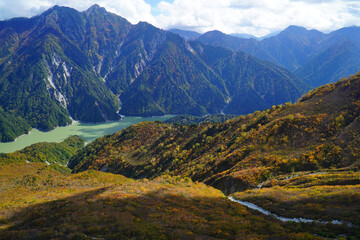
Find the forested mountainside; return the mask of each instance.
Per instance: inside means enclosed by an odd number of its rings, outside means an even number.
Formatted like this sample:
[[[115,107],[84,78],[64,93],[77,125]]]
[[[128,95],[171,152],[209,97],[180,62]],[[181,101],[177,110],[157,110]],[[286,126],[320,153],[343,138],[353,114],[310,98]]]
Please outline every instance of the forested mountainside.
[[[360,49],[360,43],[359,39],[360,31],[360,27],[346,27],[330,33],[325,34],[316,30],[308,30],[302,27],[294,26],[289,26],[288,28],[273,36],[260,40],[240,38],[222,33],[218,31],[213,31],[205,33],[195,39],[203,43],[228,48],[237,51],[242,51],[263,60],[266,60],[285,67],[314,88],[327,83],[332,83],[343,77],[347,77],[352,74],[356,73],[360,67],[360,60],[358,57]]]
[[[14,140],[16,137],[21,135],[22,134],[27,134],[30,130],[31,128],[29,124],[23,119],[10,113],[6,112],[0,107],[0,141],[2,142],[6,142]]]
[[[257,110],[262,110],[278,104],[288,102],[285,100],[290,100],[290,102],[296,102],[300,93],[305,92],[309,89],[307,85],[293,75],[290,71],[267,62],[261,61],[247,54],[240,52],[235,52],[218,47],[206,46],[202,45],[197,42],[191,42],[192,46],[209,66],[224,79],[230,96],[229,104],[225,106],[223,112],[230,114],[246,114],[251,113]]]
[[[235,114],[243,114],[297,99],[308,89],[307,85],[283,68],[263,62],[244,54],[220,48],[209,48],[199,43],[189,43],[176,34],[162,30],[143,22],[133,25],[125,19],[108,12],[103,8],[95,5],[82,13],[70,8],[55,6],[42,14],[32,18],[18,18],[0,22],[0,105],[8,117],[14,117],[26,123],[26,129],[33,127],[45,130],[69,124],[72,119],[89,122],[98,122],[119,119],[118,111],[121,107],[120,113],[126,115],[146,116],[168,114],[189,114],[201,116],[210,113],[219,113],[223,111]],[[3,141],[8,141],[27,131],[7,123],[6,129],[17,129],[5,134]],[[202,53],[203,49],[213,57],[210,65],[208,57]]]
[[[159,122],[137,124],[113,135],[101,138],[87,146],[71,159],[69,166],[75,173],[89,169],[100,169],[134,178],[153,178],[164,174],[177,175],[191,178],[195,181],[201,181],[228,193],[256,187],[260,183],[274,176],[302,171],[319,171],[323,169],[336,168],[358,169],[359,163],[358,158],[359,154],[360,74],[348,79],[310,91],[298,103],[274,106],[270,109],[229,120],[224,123],[206,123],[198,125],[170,125]]]
[[[63,126],[71,122],[69,115],[78,120],[95,122],[120,119],[116,112],[119,108],[119,102],[116,96],[109,91],[100,77],[93,68],[99,64],[99,55],[104,54],[119,41],[128,30],[130,23],[120,17],[110,14],[101,14],[91,9],[82,13],[70,8],[56,6],[36,17],[28,19],[21,18],[1,22],[0,27],[1,54],[0,77],[1,86],[0,101],[4,110],[24,118],[33,127],[45,130],[49,130],[57,126]],[[117,27],[110,37],[105,29]]]
[[[343,77],[346,77],[357,72],[359,68],[360,64],[360,49],[357,45],[350,41],[342,41],[339,43],[329,47],[316,55],[299,69],[294,73],[312,87],[316,87],[330,83],[334,82]]]
[[[51,143],[43,142],[34,144],[27,147],[21,150],[10,153],[0,153],[0,166],[5,165],[12,163],[39,162],[49,164],[47,165],[53,164],[56,166],[65,168],[70,158],[80,149],[84,146],[85,140],[77,136],[72,136],[59,143]]]

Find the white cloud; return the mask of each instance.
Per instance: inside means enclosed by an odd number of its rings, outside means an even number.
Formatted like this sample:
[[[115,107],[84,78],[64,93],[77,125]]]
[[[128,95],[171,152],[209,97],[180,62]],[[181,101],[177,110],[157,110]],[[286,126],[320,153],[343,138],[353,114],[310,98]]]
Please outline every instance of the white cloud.
[[[220,1],[216,0],[174,0],[174,3],[163,2],[159,3],[158,7],[161,13],[156,18],[157,24],[164,28],[171,28],[175,27],[195,30],[201,32],[217,29],[227,33],[249,33],[259,36],[283,29],[290,25],[296,25],[303,26],[310,29],[316,29],[324,31],[329,31],[346,26],[358,24],[360,19],[360,2],[353,0],[268,0],[224,0]]]
[[[150,3],[154,4],[157,0],[79,0],[75,1],[71,0],[0,0],[0,20],[6,19],[11,17],[26,16],[32,16],[40,13],[55,4],[72,7],[80,11],[84,10],[96,3],[110,11],[115,13],[127,19],[134,24],[140,21],[146,21],[158,27],[166,29],[175,27],[203,32],[216,29],[228,33],[247,33],[259,36],[283,29],[290,25],[296,25],[303,26],[309,29],[317,29],[325,32],[337,29],[345,26],[356,25],[360,23],[360,2],[356,0],[235,0],[162,0],[156,7],[152,9]]]
[[[54,5],[66,6],[74,8],[80,11],[84,11],[91,6],[96,3],[105,8],[109,11],[117,14],[125,18],[131,22],[136,23],[140,21],[146,21],[154,23],[155,21],[151,13],[151,6],[143,0],[79,0],[75,1],[71,0],[6,0],[0,0],[0,20],[7,19],[13,17],[19,17],[21,16],[30,17],[40,13]]]

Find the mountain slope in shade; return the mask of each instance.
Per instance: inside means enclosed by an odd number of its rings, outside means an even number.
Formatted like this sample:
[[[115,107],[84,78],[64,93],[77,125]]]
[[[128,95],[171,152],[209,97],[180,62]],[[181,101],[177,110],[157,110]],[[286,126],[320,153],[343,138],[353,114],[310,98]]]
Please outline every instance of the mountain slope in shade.
[[[185,176],[197,181],[202,181],[227,193],[253,188],[270,177],[300,171],[325,171],[329,169],[357,169],[359,165],[359,154],[360,105],[359,101],[360,75],[349,78],[311,91],[301,99],[299,103],[282,106],[275,106],[270,109],[234,119],[219,124],[207,123],[196,125],[167,125],[159,122],[137,124],[113,135],[102,138],[90,144],[73,157],[69,163],[69,167],[75,172],[83,171],[89,169],[102,169],[105,165],[110,172],[137,178],[152,178],[165,174]]]
[[[218,79],[214,81],[222,81],[217,75],[196,56],[192,52],[186,48],[186,43],[178,36],[171,34],[167,36],[167,43],[160,49],[156,58],[149,66],[120,97],[123,101],[123,106],[120,113],[127,115],[162,115],[166,113],[178,114],[185,112],[194,115],[203,115],[207,113],[213,113],[220,112],[225,104],[225,96],[218,88],[211,83],[212,79]],[[141,104],[141,107],[134,105],[135,104]]]
[[[346,27],[330,33],[320,43],[317,50],[302,67],[295,71],[296,74],[313,87],[316,87],[327,83],[331,83],[342,77],[346,77],[357,72],[360,66],[359,62],[360,36],[360,27]]]
[[[241,51],[249,54],[263,60],[269,61],[278,65],[283,66],[291,71],[295,70],[305,63],[316,50],[319,44],[326,35],[316,30],[306,30],[305,28],[294,26],[289,26],[288,28],[275,35],[264,39],[260,41],[253,39],[248,39],[240,38],[222,33],[218,31],[212,31],[204,34],[197,38],[201,42],[215,46],[227,47],[235,51]]]
[[[267,38],[261,41],[261,46],[283,66],[291,71],[295,70],[302,66],[316,50],[320,42],[324,39],[326,35],[316,30],[308,30],[302,27],[294,26],[290,26],[273,37]]]
[[[360,27],[346,27],[327,34],[322,33],[316,30],[306,30],[305,28],[296,26],[291,26],[275,35],[258,41],[250,39],[239,38],[216,31],[207,32],[196,39],[202,42],[214,46],[219,46],[231,49],[235,51],[242,51],[263,60],[266,60],[284,67],[293,72],[298,76],[306,81],[310,86],[315,87],[328,83],[331,83],[342,77],[346,77],[351,74],[355,74],[359,68],[359,63],[357,58],[360,45]]]
[[[23,134],[27,134],[30,130],[31,128],[29,124],[23,119],[10,113],[6,112],[1,108],[0,109],[0,141],[3,142],[8,142],[12,141],[18,136]]]
[[[327,34],[326,38],[322,41],[320,47],[319,45],[319,50],[322,51],[332,46],[342,42],[348,41],[358,46],[360,45],[360,27],[356,26],[351,26],[353,27],[345,27],[332,32],[328,34]]]
[[[260,61],[246,54],[238,53],[222,48],[216,48],[204,45],[198,42],[192,42],[188,43],[176,35],[167,33],[148,25],[148,27],[163,34],[166,43],[154,53],[154,59],[144,63],[145,69],[121,95],[123,106],[119,113],[126,115],[142,115],[147,116],[167,113],[178,114],[185,112],[194,115],[203,115],[207,113],[218,113],[224,110],[234,114],[244,114],[289,101],[296,101],[308,88],[305,84],[288,71],[273,64]],[[148,41],[143,40],[144,47]],[[249,90],[256,94],[248,94]],[[229,100],[230,104],[226,106]]]
[[[201,42],[207,45],[217,46],[219,47],[228,48],[234,51],[241,51],[249,54],[263,60],[269,61],[278,65],[281,65],[275,58],[262,47],[260,42],[254,39],[244,39],[229,35],[223,33],[219,31],[215,30],[216,31],[211,31],[203,34],[196,39],[196,40]]]
[[[348,76],[357,72],[360,68],[360,47],[351,42],[346,41],[330,47],[316,56],[294,73],[302,79],[312,87],[317,87],[325,84],[334,82],[341,77]]]
[[[112,73],[110,73],[106,79],[106,84],[117,94],[121,94],[122,107],[120,113],[126,115],[139,115],[143,116],[158,115],[169,113],[177,114],[182,113],[186,113],[196,115],[203,115],[209,112],[217,113],[221,110],[225,104],[225,95],[213,84],[224,81],[218,76],[192,52],[191,48],[187,42],[177,35],[157,28],[147,23],[141,22],[135,26],[129,33],[120,50],[119,60],[116,64]]]
[[[234,114],[247,114],[259,110],[269,108],[274,105],[278,105],[287,101],[295,102],[301,94],[309,89],[307,85],[297,78],[291,73],[285,69],[268,62],[261,61],[247,54],[239,52],[235,52],[218,47],[204,46],[194,42],[192,45],[202,59],[218,74],[223,78],[227,87],[230,96],[229,103],[224,110],[225,113]]]

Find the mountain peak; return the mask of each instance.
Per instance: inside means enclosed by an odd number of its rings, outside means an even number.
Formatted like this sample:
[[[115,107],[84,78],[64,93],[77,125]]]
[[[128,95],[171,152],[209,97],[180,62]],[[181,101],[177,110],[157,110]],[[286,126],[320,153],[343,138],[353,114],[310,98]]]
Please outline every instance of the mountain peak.
[[[88,14],[97,13],[105,13],[107,12],[105,8],[102,7],[97,4],[95,4],[93,5],[84,12]]]
[[[94,4],[89,8],[101,8],[100,5],[96,4]]]
[[[209,31],[205,33],[204,32],[204,36],[206,34],[221,35],[226,35],[224,33],[218,30],[211,30],[213,31]]]
[[[325,34],[317,30],[312,29],[310,30],[307,29],[303,27],[292,25],[291,25],[285,29],[278,34],[279,36],[283,36],[290,37],[290,36],[295,37],[299,39],[307,39],[307,41],[313,41],[317,42],[325,36]]]
[[[56,10],[60,8],[60,6],[59,5],[55,5],[50,9],[55,10]]]
[[[56,19],[60,16],[64,16],[64,14],[66,15],[70,12],[76,11],[77,10],[68,7],[56,5],[55,5],[49,9],[41,14],[40,16],[45,17],[51,19],[52,19],[56,22],[57,21]]]
[[[89,7],[87,11],[92,10],[100,9],[101,7],[97,4],[92,5],[90,8]]]
[[[48,10],[41,14],[42,15],[47,15],[51,13],[60,9],[61,9],[61,6],[57,5],[54,5],[54,6],[48,9]]]
[[[294,25],[291,25],[289,26],[284,30],[281,32],[290,32],[294,33],[307,31],[307,29],[306,28]]]

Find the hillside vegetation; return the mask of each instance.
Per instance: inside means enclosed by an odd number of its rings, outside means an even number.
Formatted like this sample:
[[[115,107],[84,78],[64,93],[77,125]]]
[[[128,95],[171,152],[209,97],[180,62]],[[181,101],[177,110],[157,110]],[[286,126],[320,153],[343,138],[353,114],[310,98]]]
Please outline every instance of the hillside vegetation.
[[[218,114],[213,114],[215,115],[210,115],[202,117],[198,117],[189,115],[182,115],[176,116],[167,120],[163,121],[165,123],[171,123],[186,124],[184,125],[191,124],[199,124],[205,122],[220,123],[225,121],[236,117],[236,115],[226,114],[228,115]]]
[[[51,143],[43,142],[34,144],[27,147],[21,150],[10,153],[0,153],[0,166],[12,163],[37,162],[40,162],[50,164],[54,164],[58,166],[65,166],[69,160],[78,150],[84,146],[85,140],[77,136],[73,136],[66,139],[60,143]]]
[[[5,112],[0,106],[0,142],[8,142],[13,140],[18,136],[22,134],[27,134],[31,129],[30,125],[23,119],[21,117],[15,116],[10,113]]]
[[[110,172],[122,174],[128,177],[143,178],[153,178],[163,174],[178,175],[191,178],[195,181],[202,181],[229,193],[255,187],[260,183],[276,175],[301,171],[320,171],[332,168],[357,170],[359,166],[359,149],[360,77],[357,75],[330,85],[326,85],[308,93],[298,103],[275,106],[267,110],[229,120],[224,123],[206,123],[198,125],[170,125],[159,122],[151,123],[140,123],[115,134],[101,138],[81,150],[70,161],[69,166],[75,173],[89,169],[105,169]]]

